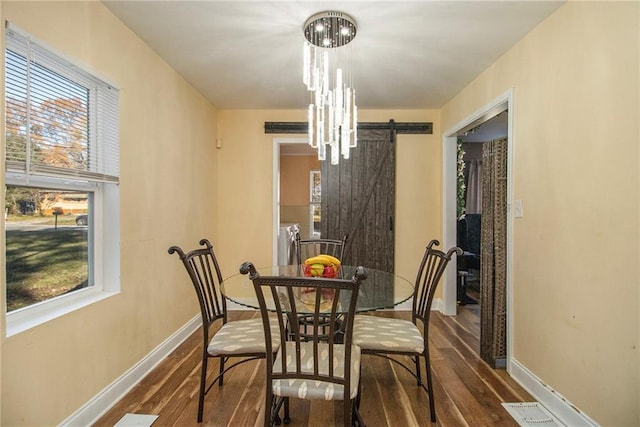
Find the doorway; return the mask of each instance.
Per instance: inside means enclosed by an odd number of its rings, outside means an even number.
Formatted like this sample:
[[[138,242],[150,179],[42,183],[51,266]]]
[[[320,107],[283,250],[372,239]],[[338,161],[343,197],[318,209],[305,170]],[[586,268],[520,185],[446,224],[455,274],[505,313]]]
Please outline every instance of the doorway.
[[[272,227],[273,233],[273,264],[278,265],[282,263],[282,259],[290,259],[290,256],[284,256],[282,252],[291,250],[290,238],[283,239],[282,232],[283,227],[289,229],[293,225],[297,225],[302,237],[308,238],[311,225],[309,219],[310,199],[303,200],[297,197],[297,201],[282,200],[281,184],[286,185],[286,175],[281,181],[281,163],[291,159],[296,163],[303,163],[294,159],[302,159],[306,165],[315,154],[314,150],[310,147],[306,138],[273,138],[273,180],[272,184],[273,192],[273,223]],[[299,176],[295,185],[309,191],[305,183],[309,178],[309,170],[314,168],[309,165],[306,172],[302,171],[303,177]],[[283,204],[285,212],[283,216]]]
[[[457,140],[457,152],[458,158],[457,183],[456,238],[457,246],[464,250],[464,254],[457,258],[457,272],[458,278],[457,299],[459,305],[478,304],[478,299],[480,276],[480,251],[482,236],[483,203],[490,203],[492,195],[490,191],[487,197],[483,197],[483,186],[488,184],[484,179],[489,179],[493,168],[486,162],[494,160],[495,141],[507,139],[508,124],[507,119],[508,111],[504,110],[493,117],[486,120],[463,132],[459,132]],[[488,166],[487,170],[483,170],[483,162]]]
[[[512,189],[512,109],[512,90],[504,94],[445,132],[443,138],[443,239],[446,248],[457,244],[457,225],[458,221],[457,208],[457,145],[458,137],[465,134],[476,133],[484,126],[487,130],[489,125],[483,125],[502,113],[507,125],[506,133],[507,141],[506,181],[507,185],[505,197],[506,201],[505,211],[506,215],[506,297],[506,330],[502,329],[506,343],[506,369],[510,371],[511,350],[512,344],[511,326],[512,318],[511,302],[512,290],[512,217],[511,213]],[[449,315],[455,315],[457,310],[457,269],[453,268],[445,272],[443,291],[443,313]],[[486,345],[481,340],[481,347]],[[481,329],[487,327],[482,324]],[[487,349],[481,349],[481,353]],[[485,330],[484,334],[489,335]]]

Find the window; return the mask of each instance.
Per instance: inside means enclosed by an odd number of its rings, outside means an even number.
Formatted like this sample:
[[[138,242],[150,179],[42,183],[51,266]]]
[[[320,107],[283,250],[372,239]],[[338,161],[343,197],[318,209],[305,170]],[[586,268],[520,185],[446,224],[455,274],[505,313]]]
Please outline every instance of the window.
[[[312,230],[311,235],[312,238],[320,238],[321,201],[321,174],[320,170],[310,170],[310,229]]]
[[[118,144],[119,110],[119,94],[117,89],[55,54],[10,24],[6,31],[5,74],[5,137],[6,141],[5,206],[7,331],[10,335],[96,300],[118,290],[119,264],[118,242],[119,228],[119,149]]]

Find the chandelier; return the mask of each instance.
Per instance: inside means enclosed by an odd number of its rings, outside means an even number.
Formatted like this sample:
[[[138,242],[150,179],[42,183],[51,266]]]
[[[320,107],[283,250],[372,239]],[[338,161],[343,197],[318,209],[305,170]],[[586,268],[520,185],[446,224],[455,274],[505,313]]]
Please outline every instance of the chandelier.
[[[303,53],[303,80],[311,94],[311,101],[308,108],[308,132],[309,144],[318,151],[318,160],[326,160],[327,145],[331,148],[331,164],[338,164],[340,155],[348,160],[350,149],[357,146],[357,108],[355,100],[355,90],[352,86],[352,73],[350,47],[344,47],[355,38],[357,29],[355,19],[341,12],[327,11],[312,15],[305,23],[303,28],[305,39]]]

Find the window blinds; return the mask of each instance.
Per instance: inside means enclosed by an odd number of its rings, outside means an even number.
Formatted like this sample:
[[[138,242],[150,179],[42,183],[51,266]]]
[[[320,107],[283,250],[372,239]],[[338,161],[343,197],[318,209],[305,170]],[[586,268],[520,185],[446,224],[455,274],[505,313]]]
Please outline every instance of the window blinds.
[[[6,32],[5,78],[6,94],[5,104],[6,124],[6,171],[23,176],[28,181],[29,176],[37,176],[95,182],[119,182],[119,91],[115,88],[52,52],[9,25]]]

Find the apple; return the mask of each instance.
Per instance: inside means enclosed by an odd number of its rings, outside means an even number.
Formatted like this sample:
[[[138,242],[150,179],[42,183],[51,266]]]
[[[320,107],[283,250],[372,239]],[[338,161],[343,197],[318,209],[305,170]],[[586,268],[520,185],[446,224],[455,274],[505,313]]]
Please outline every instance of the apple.
[[[335,277],[337,272],[336,271],[335,267],[332,265],[328,265],[324,267],[324,269],[323,276],[329,278],[333,278]]]
[[[322,264],[312,264],[310,270],[311,276],[322,276],[324,269],[325,266]]]
[[[311,265],[308,265],[304,264],[303,267],[303,272],[305,276],[311,276]]]

